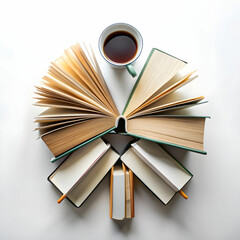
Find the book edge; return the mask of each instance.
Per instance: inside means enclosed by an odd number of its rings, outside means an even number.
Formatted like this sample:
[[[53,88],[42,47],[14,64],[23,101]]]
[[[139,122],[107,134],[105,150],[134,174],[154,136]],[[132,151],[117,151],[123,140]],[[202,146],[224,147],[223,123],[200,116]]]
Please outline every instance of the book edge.
[[[111,220],[112,218],[113,202],[113,176],[114,166],[112,166],[110,174],[110,183],[109,198],[109,213]]]
[[[54,157],[50,160],[52,163],[56,162],[56,161],[65,156],[68,154],[72,153],[73,152],[83,146],[95,140],[100,137],[101,137],[107,133],[110,132],[116,128],[117,127],[113,127],[104,132],[99,134],[100,135],[97,135],[94,137],[78,145],[70,149],[58,156]]]
[[[127,133],[128,135],[138,138],[147,140],[161,144],[169,145],[172,146],[187,150],[198,153],[206,155],[208,153],[205,151],[203,151],[196,149],[185,147],[181,145],[175,144],[169,142],[161,141],[149,138],[142,136],[129,133]]]
[[[153,49],[161,52],[167,55],[179,60],[187,64],[189,64],[187,62],[170,54],[163,51],[157,48],[153,48]]]

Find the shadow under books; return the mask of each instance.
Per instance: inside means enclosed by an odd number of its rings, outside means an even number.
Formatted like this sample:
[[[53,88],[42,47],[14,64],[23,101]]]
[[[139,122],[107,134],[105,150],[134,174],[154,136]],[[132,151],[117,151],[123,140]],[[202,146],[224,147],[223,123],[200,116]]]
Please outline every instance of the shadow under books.
[[[132,221],[134,221],[134,218],[129,218],[131,219],[118,220],[112,219],[112,221],[111,221],[114,226],[119,230],[126,235],[129,233],[132,225]]]
[[[156,195],[152,194],[151,190],[150,190],[136,177],[134,177],[134,185],[135,209],[136,214],[135,215],[137,218],[137,212],[138,212],[137,208],[138,204],[135,203],[138,201],[144,201],[144,204],[151,207],[147,207],[150,209],[155,212],[156,215],[163,216],[166,218],[170,219],[171,218],[177,222],[179,221],[179,225],[181,225],[181,214],[179,214],[180,219],[176,218],[176,211],[181,211],[183,203],[184,204],[188,204],[188,202],[191,198],[191,194],[189,194],[189,200],[184,199],[180,194],[176,194],[169,202],[166,206],[160,201]],[[189,183],[184,186],[183,190],[187,192],[188,193],[191,188],[191,180]],[[183,215],[185,214],[183,211]],[[140,199],[142,200],[137,200]]]

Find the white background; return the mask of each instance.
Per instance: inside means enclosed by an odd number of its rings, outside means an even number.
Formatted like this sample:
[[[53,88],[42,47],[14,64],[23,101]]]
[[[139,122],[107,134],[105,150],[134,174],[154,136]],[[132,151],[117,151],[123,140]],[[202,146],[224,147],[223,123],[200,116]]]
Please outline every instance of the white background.
[[[239,101],[240,83],[240,2],[231,0],[225,1],[151,1],[62,1],[0,1],[0,147],[1,151],[0,164],[0,240],[16,239],[20,240],[53,239],[185,239],[224,239],[240,239],[240,177],[239,140],[240,132],[239,117],[240,105]],[[195,178],[183,189],[189,196],[188,201],[178,195],[165,207],[139,180],[135,179],[135,218],[129,221],[117,222],[109,219],[109,174],[101,183],[79,210],[65,200],[59,206],[56,202],[60,194],[47,180],[47,176],[59,165],[50,163],[51,154],[41,139],[36,141],[37,133],[32,131],[34,127],[33,119],[41,110],[33,105],[34,87],[46,72],[50,62],[60,56],[64,49],[79,41],[90,42],[97,51],[98,36],[104,28],[115,22],[127,22],[136,27],[142,34],[144,41],[143,53],[135,65],[136,71],[140,71],[151,48],[156,47],[197,66],[199,70],[195,88],[204,94],[209,102],[195,110],[200,115],[210,115],[211,119],[206,122],[205,144],[206,156],[172,148],[168,148],[193,174]],[[122,109],[136,79],[132,79],[126,71],[112,70],[98,54],[99,62],[109,86],[120,110]]]

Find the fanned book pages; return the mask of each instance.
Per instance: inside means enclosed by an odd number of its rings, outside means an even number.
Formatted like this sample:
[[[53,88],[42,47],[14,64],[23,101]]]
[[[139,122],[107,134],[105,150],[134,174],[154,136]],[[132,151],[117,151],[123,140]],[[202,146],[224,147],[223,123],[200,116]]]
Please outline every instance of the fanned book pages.
[[[195,70],[190,68],[188,64],[181,60],[154,48],[151,52],[129,97],[122,115],[120,115],[106,84],[95,57],[92,51],[85,50],[78,43],[65,51],[63,55],[50,65],[47,75],[43,77],[42,85],[36,87],[38,95],[36,105],[39,106],[47,107],[47,110],[38,116],[35,120],[39,125],[35,130],[39,130],[40,136],[49,148],[55,157],[51,160],[54,161],[114,129],[118,126],[119,119],[124,119],[126,133],[135,137],[147,139],[153,141],[171,145],[182,148],[201,153],[206,153],[203,147],[205,116],[197,116],[175,115],[170,114],[170,110],[194,106],[202,102],[204,96],[189,96],[179,95],[177,90],[196,78]]]

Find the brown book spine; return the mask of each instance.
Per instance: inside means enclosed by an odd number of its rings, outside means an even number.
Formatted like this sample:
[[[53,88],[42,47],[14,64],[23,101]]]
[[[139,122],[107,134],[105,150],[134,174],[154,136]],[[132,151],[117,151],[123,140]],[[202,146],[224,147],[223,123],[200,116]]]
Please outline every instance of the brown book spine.
[[[134,191],[133,178],[133,174],[132,170],[129,169],[130,185],[130,191],[131,207],[131,218],[134,218],[135,217],[134,202]]]
[[[109,200],[109,208],[110,218],[112,218],[112,214],[113,200],[113,179],[114,165],[111,169],[110,183],[110,187]]]
[[[126,168],[123,162],[122,165],[122,166],[125,178],[125,219],[126,217]]]

